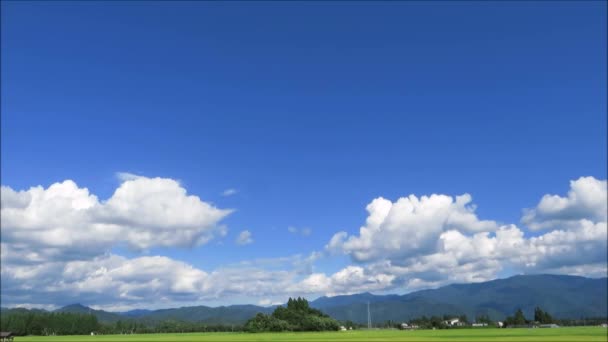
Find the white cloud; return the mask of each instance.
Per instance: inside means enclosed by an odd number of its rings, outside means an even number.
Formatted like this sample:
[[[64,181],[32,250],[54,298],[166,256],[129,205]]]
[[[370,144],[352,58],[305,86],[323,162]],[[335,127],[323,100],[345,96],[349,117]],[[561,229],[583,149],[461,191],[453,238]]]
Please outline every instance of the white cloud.
[[[238,245],[245,245],[253,243],[252,235],[250,231],[246,230],[245,230],[241,232],[240,232],[235,241]]]
[[[261,299],[263,300],[258,301],[258,305],[263,306],[271,306],[280,305],[284,303],[280,301],[272,301],[274,300],[267,298]]]
[[[225,232],[219,222],[231,211],[216,208],[189,194],[175,180],[139,177],[124,181],[108,201],[100,201],[85,188],[81,188],[71,181],[53,184],[49,188],[35,187],[21,192],[2,186],[1,299],[4,305],[50,306],[81,302],[103,308],[128,308],[148,306],[152,297],[157,308],[236,298],[247,298],[270,304],[283,301],[289,296],[308,296],[346,294],[368,291],[411,290],[441,286],[449,283],[476,282],[494,279],[504,270],[522,273],[558,273],[605,277],[608,233],[606,218],[597,208],[605,208],[605,197],[600,190],[607,182],[588,178],[572,181],[568,197],[544,196],[536,208],[526,213],[529,224],[542,224],[546,232],[537,236],[529,236],[526,231],[515,225],[502,225],[478,219],[470,196],[437,195],[417,197],[412,195],[393,202],[382,198],[375,199],[367,207],[369,215],[359,234],[336,233],[326,245],[326,251],[348,254],[355,263],[332,274],[315,271],[314,262],[329,254],[316,252],[306,255],[251,260],[206,271],[180,261],[161,256],[125,257],[108,253],[111,247],[123,244],[136,248],[156,246],[187,246],[205,241]],[[239,235],[236,243],[252,243],[251,232],[244,230]],[[293,233],[302,234],[304,229],[293,227]]]
[[[330,276],[328,276],[323,273],[313,273],[298,283],[293,285],[289,290],[296,293],[321,293],[327,295],[349,294],[370,291],[384,290],[393,286],[394,275],[376,272],[370,272],[365,268],[358,266],[348,266]]]
[[[2,300],[8,303],[21,299],[37,300],[42,304],[66,304],[74,302],[84,302],[92,304],[122,303],[144,303],[152,298],[160,302],[173,302],[182,300],[192,300],[198,298],[198,293],[205,289],[208,274],[182,262],[159,256],[143,257],[129,259],[115,255],[105,255],[89,260],[45,263],[35,267],[12,265],[3,265],[2,274],[3,287]],[[52,303],[58,300],[62,303]],[[47,299],[49,294],[54,295]]]
[[[607,180],[598,180],[592,177],[582,177],[570,182],[570,189],[566,197],[562,197],[558,195],[545,195],[535,208],[526,210],[521,222],[534,230],[559,227],[576,226],[583,219],[589,220],[595,222],[606,222],[608,213],[607,186]]]
[[[119,181],[123,182],[132,180],[136,180],[143,177],[144,176],[142,176],[127,172],[117,172],[116,175]]]
[[[89,260],[44,262],[34,266],[2,263],[2,287],[1,298],[3,305],[12,306],[29,302],[33,306],[56,305],[64,305],[77,302],[104,308],[119,307],[123,310],[139,307],[172,307],[186,304],[203,303],[213,300],[237,297],[254,298],[284,298],[300,294],[289,290],[300,281],[298,273],[292,270],[268,270],[255,267],[241,267],[219,268],[211,272],[207,272],[186,263],[161,256],[147,256],[128,259],[122,256],[107,254]],[[304,289],[304,293],[312,293]]]
[[[298,234],[298,233],[302,236],[306,237],[311,235],[312,233],[312,229],[306,227],[301,229],[294,226],[289,226],[287,229],[289,233],[294,234]]]
[[[413,195],[399,199],[394,203],[381,197],[373,200],[366,208],[369,214],[365,226],[361,227],[358,236],[348,236],[344,232],[336,233],[327,247],[332,250],[340,250],[351,255],[357,262],[365,262],[388,258],[392,260],[428,253],[435,249],[437,240],[443,232],[453,229],[466,232],[494,231],[498,225],[493,221],[480,221],[474,213],[475,207],[468,204],[472,201],[470,195],[466,194],[455,198],[444,195],[436,195],[417,197]]]
[[[225,234],[225,228],[218,223],[232,211],[219,209],[191,195],[175,181],[170,179],[137,177],[123,182],[107,201],[101,201],[86,188],[80,188],[71,180],[53,184],[46,189],[39,185],[19,192],[3,185],[1,189],[2,205],[1,209],[2,241],[11,245],[11,249],[25,257],[24,262],[46,259],[72,259],[88,258],[102,254],[111,247],[122,244],[138,249],[145,249],[155,246],[182,247],[203,244],[215,236]]]
[[[234,195],[238,193],[238,190],[233,188],[228,188],[230,189],[227,189],[222,192],[222,196],[226,197]]]
[[[351,256],[352,260],[362,264],[369,274],[386,274],[395,275],[392,285],[412,290],[421,287],[433,287],[455,282],[475,282],[493,279],[504,269],[515,270],[524,273],[539,273],[543,272],[582,274],[586,271],[588,276],[605,276],[607,247],[606,202],[606,182],[587,177],[571,182],[571,190],[566,198],[555,196],[544,196],[536,209],[527,212],[524,221],[541,226],[549,231],[539,236],[528,237],[523,230],[514,225],[499,226],[493,221],[480,221],[474,214],[474,207],[468,205],[472,199],[467,195],[452,198],[444,195],[424,196],[420,198],[411,195],[394,203],[383,198],[374,199],[367,207],[369,215],[365,226],[361,227],[358,235],[350,235],[345,232],[336,233],[324,248],[331,253],[344,253]]]
[[[145,249],[154,246],[179,246],[183,247],[204,244],[210,240],[216,235],[224,233],[223,227],[218,226],[218,222],[229,214],[232,210],[223,210],[201,201],[199,197],[187,194],[186,190],[175,180],[164,178],[140,178],[123,182],[110,199],[105,202],[94,215],[94,219],[107,225],[114,225],[125,228],[126,238],[130,245],[138,248]]]

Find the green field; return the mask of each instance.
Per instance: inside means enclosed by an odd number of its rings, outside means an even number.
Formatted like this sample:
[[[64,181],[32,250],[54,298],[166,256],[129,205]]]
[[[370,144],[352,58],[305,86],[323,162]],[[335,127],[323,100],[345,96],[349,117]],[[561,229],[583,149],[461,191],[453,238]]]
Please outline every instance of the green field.
[[[261,333],[257,334],[243,333],[201,333],[179,334],[116,335],[94,336],[21,337],[14,338],[16,342],[23,341],[101,341],[123,341],[127,342],[146,341],[251,341],[411,341],[530,341],[608,341],[608,329],[599,327],[578,327],[576,328],[537,329],[477,329],[404,331],[396,330],[351,331],[339,332],[301,333]]]

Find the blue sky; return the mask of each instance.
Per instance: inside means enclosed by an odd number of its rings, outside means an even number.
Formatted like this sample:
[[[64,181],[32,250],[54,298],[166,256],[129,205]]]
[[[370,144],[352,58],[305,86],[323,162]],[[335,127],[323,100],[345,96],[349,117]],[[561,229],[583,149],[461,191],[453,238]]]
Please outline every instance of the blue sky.
[[[2,1],[2,164],[2,185],[17,191],[69,180],[106,201],[120,184],[117,172],[178,180],[184,189],[219,208],[236,210],[221,220],[228,233],[192,249],[155,245],[142,251],[115,244],[108,251],[127,258],[161,255],[209,272],[238,262],[322,251],[338,231],[356,237],[367,218],[366,206],[378,196],[394,201],[407,195],[471,195],[479,219],[517,225],[529,237],[546,233],[520,223],[523,208],[534,208],[545,194],[567,195],[570,181],[588,176],[605,183],[607,159],[606,2],[315,2],[18,2]],[[346,247],[343,254],[322,258],[314,263],[314,272],[332,274],[350,265],[367,265]],[[233,242],[243,229],[250,232],[254,242],[240,247]],[[288,232],[290,226],[312,231],[308,236]],[[512,266],[505,266],[494,275],[508,276]],[[392,286],[386,292],[408,292],[404,286]],[[237,189],[232,196],[221,196],[226,189]],[[121,303],[99,301],[99,306]]]

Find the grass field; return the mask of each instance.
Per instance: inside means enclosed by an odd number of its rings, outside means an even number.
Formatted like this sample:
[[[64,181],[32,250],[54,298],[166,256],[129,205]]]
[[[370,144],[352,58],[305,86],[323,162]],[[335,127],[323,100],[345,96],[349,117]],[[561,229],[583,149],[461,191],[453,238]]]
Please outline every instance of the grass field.
[[[586,341],[608,341],[608,329],[599,327],[578,327],[576,328],[539,329],[488,329],[432,330],[410,331],[388,330],[309,333],[262,333],[258,334],[240,333],[208,333],[174,334],[122,335],[88,336],[24,337],[17,337],[14,342],[27,341],[39,341],[43,342],[62,341],[92,341],[99,342],[122,341],[126,342],[153,341],[174,341],[178,342],[195,341],[345,341],[405,341],[409,342],[440,341],[540,341],[550,342],[557,341],[571,342]]]

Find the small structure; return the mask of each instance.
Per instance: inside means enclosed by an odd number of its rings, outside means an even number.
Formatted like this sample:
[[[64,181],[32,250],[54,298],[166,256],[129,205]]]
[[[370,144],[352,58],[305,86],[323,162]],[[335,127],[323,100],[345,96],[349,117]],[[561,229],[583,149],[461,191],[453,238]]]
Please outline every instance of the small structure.
[[[340,331],[347,331],[347,328],[344,326],[340,326]]]
[[[464,322],[460,322],[459,318],[453,318],[446,321],[444,321],[444,324],[448,326],[464,326],[465,324]]]
[[[608,328],[608,323],[604,323],[600,325],[600,326],[604,328]]]
[[[502,321],[498,321],[497,320],[496,325],[498,328],[502,328],[504,327],[504,323]]]
[[[0,332],[0,342],[12,342],[14,337],[14,334],[11,332]]]
[[[489,325],[486,323],[472,323],[471,326],[474,327],[486,327]]]
[[[402,323],[401,325],[401,329],[404,330],[412,330],[420,328],[417,326],[419,325],[412,324]]]

